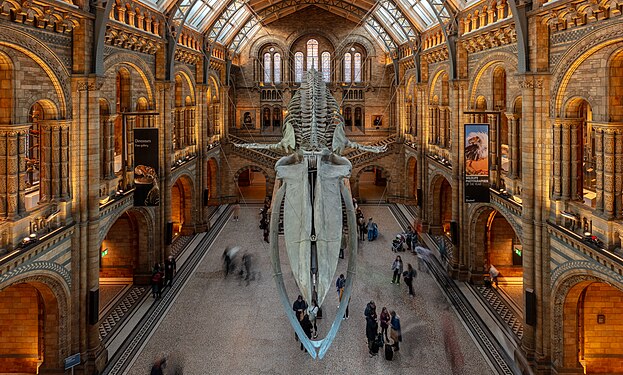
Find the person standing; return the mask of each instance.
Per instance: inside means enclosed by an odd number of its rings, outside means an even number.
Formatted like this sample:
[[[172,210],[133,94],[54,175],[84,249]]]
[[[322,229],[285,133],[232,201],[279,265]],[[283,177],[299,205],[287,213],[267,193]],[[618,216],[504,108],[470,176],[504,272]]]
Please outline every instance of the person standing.
[[[391,320],[391,316],[386,307],[383,307],[379,318],[380,318],[380,322],[381,332],[383,335],[385,339],[385,341],[389,341],[388,337],[388,333],[389,324]]]
[[[402,274],[403,270],[403,264],[400,256],[397,256],[392,265],[393,274],[392,283],[400,284],[400,278]]]
[[[172,286],[173,278],[176,272],[176,262],[173,256],[174,255],[169,255],[169,256],[165,261],[164,265],[165,271],[165,278],[167,285]]]
[[[319,307],[318,307],[316,299],[312,299],[311,304],[308,309],[308,313],[309,319],[312,324],[313,328],[313,338],[317,338],[317,318]]]
[[[498,286],[499,271],[492,265],[490,265],[489,272],[489,273],[491,280],[492,285],[495,285],[496,289]]]
[[[366,336],[368,343],[369,353],[371,357],[378,354],[378,348],[375,348],[375,340],[377,335],[378,329],[378,324],[376,320],[376,316],[370,315],[366,317]]]
[[[152,296],[154,299],[159,298],[159,287],[161,279],[160,266],[157,262],[153,267],[152,272],[151,286],[152,288]]]
[[[297,299],[293,304],[293,309],[298,320],[301,322],[304,314],[308,306],[304,299],[303,299],[302,295],[298,295]],[[295,338],[298,342],[298,337],[296,333],[295,334]]]
[[[311,339],[312,335],[312,324],[307,313],[302,313],[302,319],[300,320],[301,328],[302,326],[304,332],[308,339]],[[305,350],[306,353],[307,351],[308,350],[304,348],[302,340],[301,341],[301,350]]]
[[[348,241],[348,236],[346,230],[343,230],[340,247],[339,256],[340,259],[344,259],[344,252],[347,247]]]
[[[405,274],[404,279],[406,284],[407,284],[409,292],[409,294],[412,298],[414,296],[413,285],[413,280],[416,276],[416,271],[415,271],[410,263],[408,263],[407,266],[407,271],[405,271]]]
[[[266,243],[269,243],[269,224],[268,220],[266,220],[264,221],[263,230],[263,238]]]
[[[399,344],[402,340],[401,331],[401,327],[400,318],[393,309],[390,314],[391,318],[390,323],[391,327],[390,338],[392,338],[394,351],[399,351]]]
[[[366,230],[367,228],[367,233],[368,241],[372,241],[373,240],[374,228],[373,218],[371,217],[370,217],[367,223]]]
[[[363,218],[363,215],[358,218],[359,241],[365,241],[366,233],[367,233],[367,229],[364,217]]]
[[[337,294],[338,302],[341,302],[344,289],[346,280],[344,274],[340,274],[336,281],[336,290]]]
[[[241,209],[238,199],[235,203],[233,206],[233,221],[238,222],[239,220],[240,209]]]

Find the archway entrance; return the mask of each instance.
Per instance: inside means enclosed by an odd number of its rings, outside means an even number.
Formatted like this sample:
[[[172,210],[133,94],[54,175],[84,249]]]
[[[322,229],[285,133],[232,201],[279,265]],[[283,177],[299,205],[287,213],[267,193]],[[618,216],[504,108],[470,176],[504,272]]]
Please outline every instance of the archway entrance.
[[[432,208],[431,232],[435,235],[443,235],[450,236],[450,223],[452,219],[452,188],[449,182],[443,177],[438,177],[437,181],[433,184],[432,195]]]
[[[51,291],[46,285],[39,283],[19,283],[0,291],[0,353],[0,373],[28,373],[33,374],[42,372],[46,370],[52,371],[61,369],[59,354],[59,320],[58,302]]]
[[[191,235],[194,231],[192,217],[192,188],[190,180],[186,177],[179,177],[173,185],[171,192],[171,214],[173,226],[173,241],[180,235]]]
[[[523,251],[521,242],[512,226],[504,216],[493,208],[487,208],[479,214],[474,226],[475,240],[472,247],[476,252],[474,256],[475,263],[472,272],[486,274],[492,264],[499,272],[499,288],[503,295],[521,311],[523,310]]]
[[[358,194],[359,200],[363,203],[385,202],[387,195],[388,177],[383,169],[375,166],[371,166],[363,169],[358,176]]]
[[[155,260],[150,259],[149,230],[147,221],[144,216],[135,210],[129,210],[124,213],[113,223],[100,246],[100,276],[99,280],[100,290],[100,298],[99,302],[100,312],[106,311],[113,302],[133,284],[148,285],[151,279],[150,267]]]
[[[578,284],[571,288],[565,299],[562,321],[564,326],[563,331],[563,348],[564,356],[563,365],[566,370],[583,370],[583,374],[610,374],[623,373],[623,348],[612,341],[614,332],[619,332],[623,324],[623,295],[622,291],[606,283],[586,281]]]
[[[267,181],[265,176],[262,172],[253,170],[254,169],[249,168],[240,173],[237,180],[239,201],[247,203],[262,203],[266,198],[267,191],[266,186]]]

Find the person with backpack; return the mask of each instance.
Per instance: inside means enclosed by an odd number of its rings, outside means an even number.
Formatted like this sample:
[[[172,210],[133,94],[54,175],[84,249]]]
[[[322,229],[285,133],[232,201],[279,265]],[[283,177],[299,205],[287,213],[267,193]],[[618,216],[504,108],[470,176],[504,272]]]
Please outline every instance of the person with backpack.
[[[336,290],[337,294],[338,302],[341,302],[344,289],[346,281],[344,274],[340,274],[336,281]]]
[[[401,327],[400,318],[393,309],[390,314],[391,318],[390,323],[391,329],[390,333],[390,337],[393,343],[392,348],[393,346],[394,351],[399,351],[399,344],[402,340],[401,331]]]
[[[404,280],[407,286],[408,286],[409,294],[412,297],[414,297],[413,284],[413,280],[416,276],[416,271],[415,271],[410,263],[408,263],[407,267],[407,271],[404,272]]]
[[[374,238],[373,239],[374,233],[374,223],[372,217],[370,217],[368,221],[366,226],[367,232],[368,241],[372,241]]]
[[[374,301],[370,301],[366,306],[365,310],[364,311],[364,316],[367,318],[371,316],[372,316],[375,320],[377,316],[376,311],[376,306]]]

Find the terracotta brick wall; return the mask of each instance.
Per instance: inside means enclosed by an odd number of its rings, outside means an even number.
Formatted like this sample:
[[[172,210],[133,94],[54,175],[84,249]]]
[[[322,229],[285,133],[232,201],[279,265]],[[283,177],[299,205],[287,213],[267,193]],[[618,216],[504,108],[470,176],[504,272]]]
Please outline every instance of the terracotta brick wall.
[[[35,373],[39,362],[39,331],[40,327],[39,314],[39,299],[38,292],[33,287],[23,284],[8,288],[0,293],[0,373],[7,372]]]
[[[587,289],[584,304],[584,348],[585,368],[587,374],[623,373],[623,292],[608,285],[599,283],[590,285]],[[598,315],[605,315],[605,324],[598,324]]]

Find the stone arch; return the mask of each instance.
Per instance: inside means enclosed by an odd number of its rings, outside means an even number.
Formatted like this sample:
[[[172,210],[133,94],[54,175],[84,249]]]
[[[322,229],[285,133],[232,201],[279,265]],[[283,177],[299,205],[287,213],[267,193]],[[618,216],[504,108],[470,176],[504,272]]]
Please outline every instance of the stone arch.
[[[195,204],[194,183],[192,177],[186,173],[181,173],[180,175],[171,177],[173,182],[171,190],[171,209],[174,234],[185,235],[193,234],[195,230],[194,228],[195,220]]]
[[[563,117],[568,118],[579,118],[580,107],[585,103],[591,108],[594,108],[593,104],[595,103],[595,100],[591,98],[587,98],[579,95],[575,95],[566,100],[564,107]]]
[[[449,78],[448,69],[444,66],[440,66],[435,72],[433,75],[429,89],[429,101],[433,101],[434,96],[441,96],[436,94],[435,93],[435,89],[437,85],[438,80],[442,79],[444,75]]]
[[[55,370],[63,368],[63,361],[69,354],[71,338],[71,328],[69,321],[71,308],[70,287],[59,274],[51,270],[35,269],[29,269],[0,283],[0,294],[13,288],[26,286],[35,289],[43,305],[43,335],[39,334],[39,339],[43,344],[44,348],[43,359],[40,370],[50,369]]]
[[[552,332],[551,344],[552,348],[552,361],[556,369],[582,370],[581,366],[577,361],[577,354],[579,349],[577,341],[577,326],[575,318],[568,316],[570,311],[576,311],[580,296],[585,288],[594,283],[603,283],[611,286],[623,292],[623,287],[620,276],[593,261],[572,261],[559,266],[565,270],[552,274],[551,300],[553,308],[550,317]]]
[[[407,187],[406,196],[407,198],[417,200],[417,190],[419,186],[418,165],[418,160],[414,155],[408,158],[406,165],[406,174],[405,172],[406,180],[406,189]]]
[[[552,117],[562,114],[564,100],[569,82],[577,68],[593,54],[601,49],[619,42],[623,41],[623,29],[618,25],[613,24],[604,27],[598,28],[594,31],[586,35],[571,46],[561,57],[558,64],[555,65],[552,71],[553,82],[551,93],[550,109]]]
[[[106,57],[104,60],[104,71],[107,72],[111,69],[116,67],[119,65],[126,65],[133,68],[141,78],[145,87],[147,98],[152,109],[154,105],[154,85],[155,79],[148,64],[142,59],[136,55],[123,52],[119,52]]]
[[[498,64],[503,66],[507,73],[507,77],[513,75],[511,74],[517,70],[513,67],[517,67],[518,61],[516,55],[506,52],[499,51],[487,55],[485,59],[479,61],[477,66],[473,70],[475,73],[474,77],[471,81],[469,89],[469,98],[468,103],[473,108],[475,104],[476,97],[478,92],[479,82],[487,70],[492,66]]]
[[[434,234],[440,234],[449,231],[449,223],[452,219],[452,198],[454,186],[451,184],[452,179],[444,174],[439,173],[431,177],[428,190],[429,194],[428,205],[428,210],[430,213],[430,218],[431,230],[436,231]]]
[[[379,165],[368,165],[359,169],[356,174],[352,174],[355,176],[354,187],[353,191],[356,192],[356,197],[362,200],[360,189],[361,185],[360,181],[363,174],[367,172],[376,172],[378,176],[380,170],[380,177],[385,180],[386,185],[384,189],[383,199],[387,200],[388,193],[386,192],[390,191],[391,181],[391,175],[387,169]]]
[[[241,168],[234,174],[233,182],[236,190],[235,190],[233,195],[238,196],[240,193],[239,184],[238,186],[240,176],[244,173],[248,171],[261,173],[265,179],[265,195],[268,197],[271,193],[272,189],[271,188],[274,183],[274,179],[267,173],[265,169],[257,165],[252,164]]]
[[[8,26],[0,26],[0,46],[5,46],[25,54],[44,70],[44,71],[52,83],[56,94],[55,102],[59,111],[59,118],[66,118],[67,114],[71,112],[71,89],[70,74],[66,64],[45,44],[41,42],[30,34],[26,33],[19,29]]]
[[[176,64],[175,69],[177,74],[181,75],[185,80],[188,86],[193,103],[194,105],[196,95],[195,94],[196,80],[195,82],[194,76],[192,72],[189,67],[184,64]]]
[[[608,61],[608,87],[607,92],[608,102],[606,115],[608,120],[614,122],[623,122],[623,104],[620,99],[623,98],[623,48],[622,48],[612,53]]]
[[[377,52],[374,43],[364,36],[359,34],[350,34],[347,38],[340,42],[339,44],[335,45],[336,51],[335,49],[336,56],[342,56],[346,51],[349,46],[353,44],[358,44],[362,46],[366,53],[366,57],[372,57],[376,56]]]
[[[279,49],[282,53],[284,60],[287,56],[286,54],[289,50],[284,40],[274,35],[265,35],[260,37],[253,41],[253,43],[249,49],[249,59],[253,59],[259,56],[260,51],[267,45],[274,45],[276,49]]]
[[[142,96],[137,99],[137,101],[135,110],[138,112],[144,111],[148,111],[149,109],[149,104],[147,100],[144,96]]]
[[[14,65],[10,57],[0,51],[0,124],[10,124],[14,122],[14,95],[15,97],[14,88]]]
[[[101,259],[100,277],[131,278],[133,283],[142,284],[148,284],[151,267],[155,262],[159,261],[154,237],[155,229],[153,213],[143,207],[132,207],[118,213],[109,219],[100,231],[99,247],[101,251],[109,250],[108,256],[114,257],[116,260]],[[127,267],[131,265],[131,269],[109,269],[108,263]],[[119,243],[118,238],[124,239],[125,243]],[[119,230],[127,231],[119,234]]]
[[[326,29],[312,28],[306,28],[308,29],[294,31],[287,37],[285,43],[287,46],[287,50],[291,54],[294,45],[298,40],[304,37],[309,35],[316,34],[325,38],[330,42],[335,52],[335,46],[340,44],[339,38],[334,34]]]
[[[215,202],[216,203],[221,194],[220,193],[220,167],[218,162],[216,158],[212,157],[206,163],[206,187],[208,190],[208,202],[205,203]]]
[[[494,224],[495,216],[499,214],[506,222],[513,231],[515,236],[521,243],[521,231],[520,224],[518,223],[497,207],[491,204],[480,203],[469,208],[469,226],[468,230],[469,236],[469,243],[467,248],[473,250],[468,255],[470,271],[475,275],[477,279],[483,274],[486,273],[491,262],[492,255],[487,247],[487,231],[491,229]],[[497,260],[495,265],[498,269],[501,263],[506,266],[512,265],[512,261],[504,263],[502,260]],[[513,272],[510,271],[500,270],[504,276],[514,276],[518,272]]]

